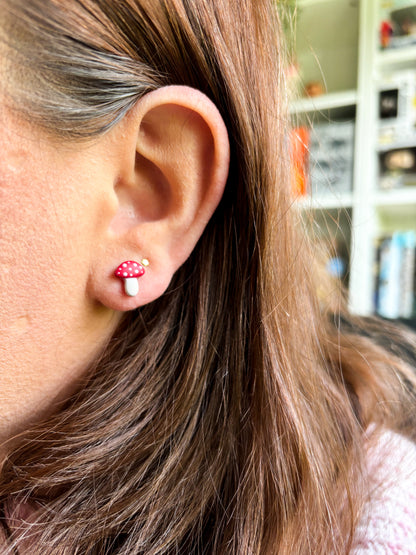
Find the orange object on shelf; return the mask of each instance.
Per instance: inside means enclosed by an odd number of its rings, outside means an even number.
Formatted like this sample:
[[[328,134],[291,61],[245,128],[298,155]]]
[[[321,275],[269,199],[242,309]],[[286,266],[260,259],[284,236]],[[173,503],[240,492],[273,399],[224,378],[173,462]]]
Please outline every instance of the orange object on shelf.
[[[305,92],[306,96],[311,97],[315,97],[323,95],[326,92],[322,83],[318,81],[312,81],[308,83],[307,83],[305,87]]]
[[[393,34],[393,27],[390,21],[382,21],[380,27],[380,39],[381,47],[383,48],[387,48],[390,46],[391,38]]]
[[[295,196],[305,196],[308,191],[309,146],[309,129],[305,126],[292,128],[291,135],[292,159],[292,190]]]

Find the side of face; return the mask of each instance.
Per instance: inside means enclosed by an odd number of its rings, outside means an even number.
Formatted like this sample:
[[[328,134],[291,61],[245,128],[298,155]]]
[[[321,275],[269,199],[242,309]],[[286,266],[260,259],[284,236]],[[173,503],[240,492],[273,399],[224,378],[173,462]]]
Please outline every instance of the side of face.
[[[140,99],[132,110],[108,133],[88,142],[71,142],[53,138],[31,125],[9,107],[4,97],[0,97],[0,371],[2,376],[0,414],[0,441],[25,428],[30,423],[53,408],[58,400],[65,398],[109,340],[125,312],[139,307],[160,297],[168,286],[174,273],[191,253],[221,198],[228,175],[229,151],[227,131],[218,110],[206,96],[196,90],[178,85],[156,90]],[[132,297],[125,294],[123,283],[113,273],[123,260],[139,260],[147,258],[150,263],[140,281],[140,292]]]
[[[119,321],[118,315],[86,296],[86,287],[91,267],[91,249],[99,249],[101,245],[97,241],[101,224],[111,212],[111,200],[101,195],[98,183],[108,170],[100,145],[78,148],[54,144],[8,109],[3,101],[0,112],[0,370],[2,377],[0,415],[0,438],[13,432],[19,419],[24,419],[16,429],[23,425],[26,413],[35,416],[54,400],[66,394],[68,386],[81,374],[95,355],[103,346]]]

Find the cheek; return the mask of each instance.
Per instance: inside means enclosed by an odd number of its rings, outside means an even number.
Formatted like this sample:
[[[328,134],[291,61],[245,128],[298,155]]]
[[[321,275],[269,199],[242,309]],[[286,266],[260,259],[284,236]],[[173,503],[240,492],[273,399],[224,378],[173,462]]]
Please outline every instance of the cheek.
[[[83,221],[79,215],[88,212],[88,196],[82,197],[77,190],[74,183],[64,176],[49,171],[45,172],[41,163],[37,165],[35,160],[31,160],[30,169],[27,160],[21,166],[0,164],[0,314],[7,314],[17,317],[22,313],[45,311],[45,304],[50,310],[61,299],[70,302],[69,295],[77,286],[81,289],[88,276],[88,263],[86,259],[88,252],[88,221]]]
[[[90,274],[91,258],[102,242],[100,238],[113,209],[100,188],[108,173],[90,151],[82,154],[46,146],[36,142],[30,134],[23,140],[20,127],[10,127],[6,140],[0,110],[0,376],[0,439],[25,428],[26,423],[49,406],[54,399],[66,395],[67,388],[71,387],[97,353],[101,351],[119,321],[113,313],[105,310],[86,294]]]

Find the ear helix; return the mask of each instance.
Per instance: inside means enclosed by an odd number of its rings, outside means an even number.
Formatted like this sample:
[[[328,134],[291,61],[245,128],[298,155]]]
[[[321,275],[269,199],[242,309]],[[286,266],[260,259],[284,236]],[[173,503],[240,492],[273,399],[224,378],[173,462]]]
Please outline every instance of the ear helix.
[[[146,259],[142,259],[140,263],[132,260],[122,262],[117,268],[114,273],[115,276],[121,279],[124,283],[124,291],[127,296],[133,297],[137,295],[139,290],[139,283],[138,279],[145,273],[145,267],[149,266],[149,261]]]

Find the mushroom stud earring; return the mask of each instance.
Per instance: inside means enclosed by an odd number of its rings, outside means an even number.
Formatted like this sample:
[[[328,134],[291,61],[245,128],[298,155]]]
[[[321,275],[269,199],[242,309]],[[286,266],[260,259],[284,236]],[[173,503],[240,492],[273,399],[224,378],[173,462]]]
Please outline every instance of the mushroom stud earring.
[[[133,297],[137,295],[139,288],[138,278],[142,276],[145,272],[144,266],[148,266],[148,261],[144,259],[141,263],[133,261],[126,261],[120,264],[115,271],[115,276],[123,280],[124,282],[124,290],[127,295]]]

